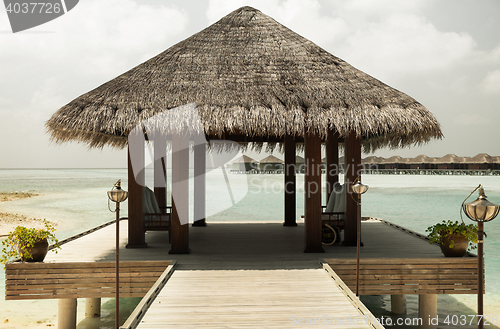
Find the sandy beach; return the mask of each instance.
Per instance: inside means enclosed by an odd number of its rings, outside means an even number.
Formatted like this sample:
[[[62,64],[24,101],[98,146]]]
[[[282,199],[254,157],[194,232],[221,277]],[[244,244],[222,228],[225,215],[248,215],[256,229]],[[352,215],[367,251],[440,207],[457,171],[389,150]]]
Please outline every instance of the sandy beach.
[[[44,228],[43,219],[39,218],[30,218],[23,215],[12,213],[6,212],[1,210],[1,205],[5,202],[17,200],[34,197],[38,196],[38,194],[32,193],[21,193],[13,192],[11,193],[0,193],[0,238],[5,237],[18,226],[32,227],[37,228]],[[55,222],[51,224],[56,225]]]

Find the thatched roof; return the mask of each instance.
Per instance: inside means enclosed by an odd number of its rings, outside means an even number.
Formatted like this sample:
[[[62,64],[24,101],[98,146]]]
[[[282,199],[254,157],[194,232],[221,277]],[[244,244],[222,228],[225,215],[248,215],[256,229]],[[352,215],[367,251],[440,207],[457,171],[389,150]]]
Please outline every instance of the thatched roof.
[[[362,160],[362,164],[377,164],[382,163],[385,159],[383,157],[373,156],[369,156],[363,159]]]
[[[237,158],[230,163],[257,163],[259,162],[246,155],[242,155],[242,156]]]
[[[305,163],[305,159],[303,157],[296,155],[296,158],[295,163],[298,164],[303,164]]]
[[[260,161],[261,164],[266,163],[270,163],[268,164],[275,163],[280,163],[280,164],[284,163],[284,161],[272,155],[270,155],[260,160]]]
[[[408,158],[403,158],[400,156],[393,156],[391,157],[386,159],[382,159],[384,160],[380,163],[391,164],[404,163],[408,162]]]
[[[185,104],[195,103],[206,135],[211,138],[223,138],[241,142],[280,142],[285,134],[303,138],[305,130],[318,132],[325,141],[329,129],[337,130],[341,138],[352,132],[363,138],[366,151],[385,146],[393,148],[425,143],[434,138],[442,138],[439,123],[425,107],[409,96],[360,71],[252,7],[241,7],[212,25],[123,74],[72,101],[57,111],[46,124],[52,139],[57,142],[78,141],[93,147],[109,146],[121,148],[127,146],[127,136],[134,127],[154,115]],[[170,126],[177,126],[185,133],[186,127],[170,121]],[[197,130],[196,125],[188,126],[187,130]],[[181,123],[183,117],[173,118]]]
[[[430,157],[426,155],[420,155],[416,157],[408,159],[407,163],[412,164],[417,164],[432,163],[436,162],[436,158]]]
[[[479,164],[488,163],[494,163],[496,159],[485,153],[480,153],[473,157],[466,160],[468,164],[469,163]]]
[[[439,164],[444,164],[459,163],[463,163],[465,162],[465,158],[464,157],[460,157],[454,154],[448,154],[440,158],[436,158],[434,162],[434,163]]]

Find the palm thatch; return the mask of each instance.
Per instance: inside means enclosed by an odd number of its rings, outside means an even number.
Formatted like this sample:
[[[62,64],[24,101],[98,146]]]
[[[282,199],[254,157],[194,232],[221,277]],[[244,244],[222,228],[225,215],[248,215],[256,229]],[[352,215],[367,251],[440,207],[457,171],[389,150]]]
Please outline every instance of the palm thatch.
[[[57,111],[45,124],[53,141],[62,142],[74,140],[99,148],[105,145],[121,148],[126,146],[128,133],[142,122],[160,113],[185,104],[195,103],[204,132],[210,138],[224,138],[240,142],[279,143],[286,134],[301,139],[306,131],[318,133],[325,141],[330,129],[337,130],[341,138],[353,132],[364,140],[365,152],[387,146],[394,148],[426,143],[432,139],[442,137],[439,123],[425,107],[409,96],[360,71],[252,7],[242,7],[205,29],[112,80],[77,98]],[[176,133],[197,132],[200,128],[179,116],[170,118],[169,126],[178,126]]]
[[[398,164],[407,163],[409,159],[407,158],[403,158],[400,156],[392,156],[392,157],[385,159],[383,159],[381,163],[386,164]]]
[[[284,161],[272,155],[270,155],[266,157],[259,161],[259,163],[264,164],[283,164],[284,162]]]
[[[383,157],[373,156],[369,156],[363,159],[362,160],[362,164],[376,164],[383,163],[384,159],[385,160]]]
[[[460,157],[454,154],[448,154],[440,158],[436,158],[434,162],[434,163],[439,164],[445,164],[458,163],[462,163],[466,160],[462,157]]]
[[[250,157],[246,155],[242,155],[242,156],[237,158],[230,163],[257,163],[259,162]]]
[[[408,162],[406,163],[413,164],[427,164],[434,163],[436,162],[436,158],[433,158],[426,155],[420,155],[416,157],[408,159]]]
[[[479,164],[490,163],[494,163],[494,161],[495,159],[489,155],[485,153],[481,153],[467,160],[469,161],[466,162],[470,163]]]

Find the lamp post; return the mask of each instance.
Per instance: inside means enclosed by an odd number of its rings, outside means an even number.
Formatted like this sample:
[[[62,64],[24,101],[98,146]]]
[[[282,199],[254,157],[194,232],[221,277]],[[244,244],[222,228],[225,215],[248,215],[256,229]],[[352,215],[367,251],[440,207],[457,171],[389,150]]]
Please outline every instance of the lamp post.
[[[359,296],[359,282],[360,262],[361,230],[361,194],[364,194],[368,190],[369,186],[362,184],[360,179],[361,178],[357,177],[354,182],[354,183],[351,187],[353,193],[357,194],[357,199],[356,201],[358,209],[357,210],[357,250],[356,271],[356,296]]]
[[[108,207],[110,211],[116,213],[116,268],[116,283],[115,300],[116,298],[115,307],[115,327],[118,329],[119,327],[119,218],[120,202],[125,201],[128,197],[128,192],[121,189],[121,180],[118,180],[113,186],[112,190],[108,191],[107,194],[110,201],[117,203],[114,211],[109,208],[109,200],[108,202]]]
[[[483,274],[483,246],[484,222],[492,220],[498,215],[500,206],[487,201],[484,189],[481,184],[462,202],[462,209],[468,218],[474,221],[478,222],[478,282],[478,318],[479,316],[478,325],[478,329],[483,329]],[[465,203],[470,196],[479,188],[479,196],[474,202]]]

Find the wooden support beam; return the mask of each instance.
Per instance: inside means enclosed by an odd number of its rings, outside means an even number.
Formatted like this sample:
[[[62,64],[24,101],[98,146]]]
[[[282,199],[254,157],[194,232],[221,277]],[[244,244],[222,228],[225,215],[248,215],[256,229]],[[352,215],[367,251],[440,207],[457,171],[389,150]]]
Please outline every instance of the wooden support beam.
[[[142,248],[147,247],[145,240],[145,235],[143,213],[143,187],[145,183],[144,170],[144,166],[141,168],[135,168],[141,171],[135,176],[133,169],[130,149],[142,150],[142,152],[134,152],[134,157],[139,157],[133,162],[139,164],[144,164],[144,141],[141,139],[137,139],[129,138],[128,155],[128,190],[129,194],[128,201],[128,241],[127,248]]]
[[[358,209],[355,196],[353,199],[351,187],[356,178],[361,176],[361,139],[353,132],[346,137],[345,148],[345,186],[347,194],[346,201],[345,227],[344,232],[344,245],[349,246],[356,246],[357,242],[357,223]]]
[[[295,164],[296,158],[296,145],[294,137],[290,136],[285,136],[285,157],[284,180],[284,187],[285,192],[284,201],[284,226],[297,226],[296,219],[296,168]]]
[[[326,175],[326,197],[325,204],[328,204],[328,200],[333,189],[335,185],[339,180],[339,153],[338,151],[339,137],[337,132],[331,129],[328,133],[328,137],[326,143],[326,156],[327,160]]]
[[[317,253],[324,252],[322,245],[322,228],[321,205],[321,137],[316,133],[312,133],[306,132],[305,137],[305,164],[306,168],[305,177],[305,253]]]
[[[163,136],[159,136],[154,138],[154,192],[158,205],[160,209],[164,209],[167,205],[166,196],[166,183],[167,185],[166,176],[166,138]]]
[[[194,145],[194,200],[193,198],[194,206],[194,221],[192,226],[199,226],[203,227],[206,226],[206,221],[205,217],[206,213],[206,143],[201,144]]]
[[[189,195],[189,139],[185,136],[181,136],[174,134],[172,141],[172,209],[171,232],[171,247],[170,254],[187,254],[190,252],[189,245],[188,201]]]

